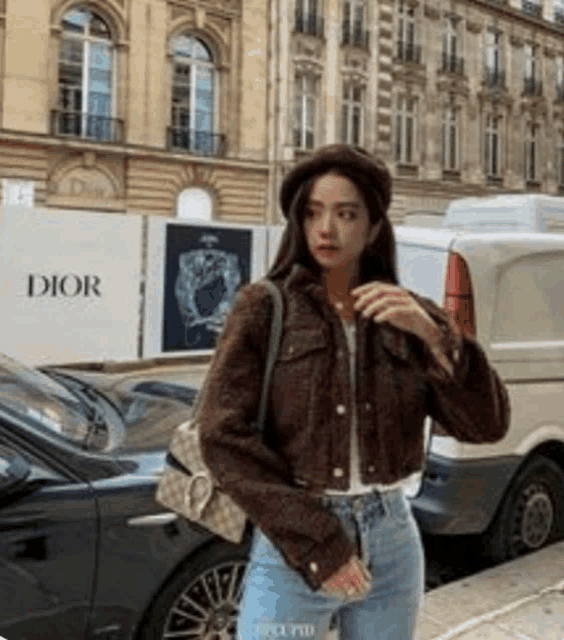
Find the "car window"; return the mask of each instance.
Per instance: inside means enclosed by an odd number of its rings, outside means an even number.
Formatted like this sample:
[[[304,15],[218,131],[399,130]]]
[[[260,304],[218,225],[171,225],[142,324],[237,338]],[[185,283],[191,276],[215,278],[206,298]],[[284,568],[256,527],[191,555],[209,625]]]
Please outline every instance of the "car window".
[[[7,409],[22,417],[33,420],[39,427],[76,441],[83,442],[88,430],[88,421],[84,407],[77,398],[61,385],[51,380],[47,376],[3,355],[0,355],[0,409]]]
[[[493,333],[493,337],[496,342],[525,341],[564,341],[564,254],[538,254],[518,261],[509,266],[502,274],[499,283]]]

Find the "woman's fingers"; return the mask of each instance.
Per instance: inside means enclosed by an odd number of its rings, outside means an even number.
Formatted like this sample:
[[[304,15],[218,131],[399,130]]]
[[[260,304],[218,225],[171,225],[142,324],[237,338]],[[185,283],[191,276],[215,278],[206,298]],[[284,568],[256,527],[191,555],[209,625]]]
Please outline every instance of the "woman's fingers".
[[[360,595],[369,590],[371,583],[371,577],[361,561],[357,556],[353,556],[340,570],[326,581],[323,586],[326,591],[339,597]]]

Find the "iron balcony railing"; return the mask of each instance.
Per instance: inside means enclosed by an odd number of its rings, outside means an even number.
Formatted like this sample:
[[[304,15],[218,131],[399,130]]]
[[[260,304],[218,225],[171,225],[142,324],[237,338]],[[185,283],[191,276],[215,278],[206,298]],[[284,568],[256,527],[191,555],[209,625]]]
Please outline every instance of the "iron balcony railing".
[[[352,23],[346,20],[343,23],[343,44],[352,46],[367,50],[369,45],[369,34],[368,30],[363,29],[360,23]]]
[[[542,82],[536,78],[532,77],[526,77],[524,80],[524,87],[523,94],[527,96],[538,96],[542,95]]]
[[[226,136],[223,134],[217,134],[209,132],[177,127],[170,127],[167,129],[168,139],[168,148],[172,151],[184,151],[195,155],[220,157],[224,155],[226,150]]]
[[[90,139],[95,141],[119,143],[124,141],[124,127],[121,119],[99,115],[67,110],[53,110],[51,116],[51,130],[53,135],[75,137]]]
[[[316,13],[305,13],[300,10],[296,10],[296,20],[295,27],[296,31],[302,33],[318,37],[323,37],[324,33],[324,19]]]
[[[484,84],[487,88],[494,89],[501,89],[505,87],[505,71],[497,68],[486,67],[484,70]]]
[[[459,75],[463,75],[464,71],[464,62],[463,58],[457,56],[443,51],[442,56],[442,71],[448,73],[454,73]]]
[[[411,62],[419,64],[421,63],[421,47],[412,42],[405,43],[401,41],[398,41],[397,46],[397,54],[396,59],[403,62]]]
[[[523,0],[522,5],[522,12],[530,16],[538,18],[542,18],[542,5],[536,2],[529,0]]]

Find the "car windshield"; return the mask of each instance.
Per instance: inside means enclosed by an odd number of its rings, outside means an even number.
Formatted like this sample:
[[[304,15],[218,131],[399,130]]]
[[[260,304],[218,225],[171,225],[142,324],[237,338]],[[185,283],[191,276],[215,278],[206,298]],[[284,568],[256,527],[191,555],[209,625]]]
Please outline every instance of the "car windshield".
[[[0,407],[4,407],[23,417],[33,419],[38,425],[73,441],[83,443],[88,434],[89,423],[88,416],[88,408],[73,394],[63,386],[46,375],[0,353]]]

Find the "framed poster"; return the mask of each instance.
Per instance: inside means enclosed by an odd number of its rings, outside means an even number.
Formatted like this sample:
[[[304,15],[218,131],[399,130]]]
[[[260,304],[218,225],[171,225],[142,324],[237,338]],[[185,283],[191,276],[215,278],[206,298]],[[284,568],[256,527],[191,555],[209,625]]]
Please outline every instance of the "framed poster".
[[[149,254],[151,262],[147,271],[145,334],[143,357],[154,357],[158,355],[177,356],[185,352],[207,354],[213,351],[237,292],[241,287],[264,274],[266,246],[266,228],[183,220],[168,221],[149,220]]]

